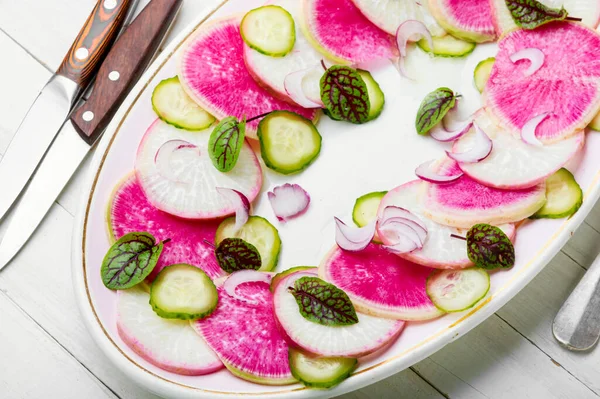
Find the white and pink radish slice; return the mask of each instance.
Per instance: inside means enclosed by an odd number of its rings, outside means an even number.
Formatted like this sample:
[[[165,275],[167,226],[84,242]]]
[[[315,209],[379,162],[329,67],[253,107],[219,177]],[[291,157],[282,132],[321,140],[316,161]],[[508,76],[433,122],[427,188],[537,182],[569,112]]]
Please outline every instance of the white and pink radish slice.
[[[415,20],[423,23],[432,36],[440,37],[445,35],[446,33],[439,25],[429,11],[429,5],[427,1],[407,0],[400,1],[396,0],[352,0],[358,9],[375,25],[386,32],[391,35],[395,35],[399,25],[405,21],[410,20]]]
[[[210,129],[202,132],[190,132],[176,128],[157,119],[150,127],[140,143],[135,163],[135,168],[138,179],[150,202],[162,211],[182,218],[193,219],[212,219],[234,214],[239,207],[220,192],[218,187],[236,190],[244,195],[249,201],[253,201],[258,194],[262,185],[262,173],[260,165],[251,147],[244,141],[236,166],[229,172],[223,173],[216,170],[211,161],[208,149],[208,143],[210,136]],[[179,140],[190,144],[178,150],[172,150],[172,143]],[[166,142],[169,147],[168,159],[161,155]]]
[[[320,62],[323,56],[309,44],[300,28],[300,21],[302,17],[301,0],[275,0],[268,4],[279,6],[288,11],[295,21],[295,43],[291,52],[282,57],[274,57],[263,54],[244,43],[244,60],[250,74],[261,84],[266,87],[279,98],[290,100],[305,108],[319,108],[320,94],[317,101],[312,100],[312,105],[298,101],[290,94],[293,76],[288,79],[291,74],[301,74],[307,85],[319,87],[319,81],[324,72]],[[314,67],[320,74],[307,74],[306,72]],[[307,98],[311,99],[310,95],[306,93]]]
[[[160,368],[177,374],[194,376],[212,373],[223,368],[223,364],[217,356],[209,347],[201,336],[197,334],[187,321],[167,319],[162,318],[155,313],[149,303],[149,294],[139,287],[135,287],[131,289],[119,291],[117,295],[117,328],[120,337],[131,349],[147,361]]]
[[[472,266],[472,262],[468,259],[465,240],[451,238],[451,233],[465,237],[467,229],[459,229],[437,223],[424,216],[422,208],[422,198],[426,183],[416,180],[397,187],[386,194],[381,201],[378,211],[378,218],[382,221],[384,210],[393,207],[403,207],[419,218],[426,228],[427,232],[422,248],[405,253],[399,253],[398,256],[418,264],[438,269],[460,269]],[[516,230],[514,224],[504,224],[499,226],[511,240],[514,239]],[[385,232],[378,229],[378,235],[383,243],[388,245],[394,242],[394,237],[389,237]]]
[[[438,223],[455,227],[468,229],[478,223],[485,223],[495,225],[518,222],[530,216],[543,206],[546,200],[544,182],[526,189],[516,190],[503,190],[486,186],[465,175],[452,182],[444,184],[434,184],[425,182],[425,194],[423,200],[423,214]],[[458,163],[451,159],[443,158],[435,165],[434,170],[438,175],[454,175],[460,171]]]
[[[273,298],[269,288],[269,282],[249,280],[241,283],[236,282],[235,291],[235,298],[228,294],[223,286],[218,286],[219,300],[217,308],[210,317],[192,322],[192,326],[206,341],[232,373],[241,378],[254,382],[271,385],[281,385],[290,384],[296,381],[290,370],[288,360],[288,344],[278,330],[273,309]],[[234,273],[229,278],[236,278]]]
[[[288,287],[293,286],[295,280],[304,276],[303,272],[297,272],[289,275],[280,281],[275,288],[273,296],[275,314],[280,326],[290,341],[295,345],[309,352],[327,357],[360,357],[373,352],[385,345],[398,336],[404,327],[404,321],[381,318],[357,312],[359,322],[353,325],[341,326],[325,326],[308,320],[302,316],[295,298],[288,290]]]
[[[319,267],[319,276],[341,289],[347,294],[358,311],[378,317],[400,320],[426,320],[436,318],[444,314],[431,302],[426,291],[426,284],[427,278],[433,270],[413,263],[390,253],[376,244],[370,244],[366,249],[360,252],[347,252],[336,247],[326,256]]]
[[[214,255],[214,248],[205,242],[213,242],[220,221],[195,221],[182,219],[161,211],[152,205],[147,198],[135,175],[131,174],[116,186],[108,205],[108,232],[113,242],[128,233],[145,231],[151,234],[159,241],[171,238],[169,242],[164,245],[163,250],[156,266],[148,277],[147,281],[152,281],[163,268],[170,265],[184,263],[192,265],[202,269],[212,279],[222,276],[224,272],[219,266]]]
[[[303,27],[306,39],[319,51],[330,59],[343,64],[357,64],[377,59],[385,59],[394,58],[398,56],[394,37],[377,27],[364,16],[351,0],[303,0]]]
[[[600,54],[597,50],[600,46],[600,34],[578,23],[565,22],[546,24],[533,30],[518,29],[507,34],[499,41],[499,50],[483,93],[484,108],[498,120],[500,125],[517,137],[521,137],[521,132],[527,123],[541,114],[548,113],[547,117],[540,122],[536,130],[536,138],[545,144],[557,142],[577,134],[588,125],[600,109]],[[525,76],[532,63],[525,61],[513,62],[510,57],[522,50],[535,48],[545,55],[543,65],[530,76]]]
[[[492,41],[496,39],[497,35],[495,27],[492,8],[489,0],[428,0],[431,13],[437,21],[440,26],[454,36],[467,41],[478,43]]]
[[[249,72],[244,62],[244,45],[239,31],[240,17],[236,16],[203,25],[185,42],[178,67],[178,75],[182,86],[188,95],[198,104],[218,119],[233,115],[241,120],[244,116],[248,119],[275,110],[288,110],[299,114],[309,119],[315,119],[319,111],[306,109],[276,98],[256,82]],[[256,132],[259,119],[246,124],[246,136],[257,139]]]
[[[494,125],[489,119],[485,113],[479,113],[476,121],[482,126],[493,141],[493,149],[488,157],[478,163],[459,163],[460,169],[471,178],[487,186],[503,189],[522,189],[532,187],[543,182],[551,175],[577,156],[584,145],[585,139],[585,131],[580,131],[576,134],[553,144],[538,146],[527,143],[521,138],[517,138]],[[454,143],[453,151],[461,152],[471,147],[476,133],[472,130]]]

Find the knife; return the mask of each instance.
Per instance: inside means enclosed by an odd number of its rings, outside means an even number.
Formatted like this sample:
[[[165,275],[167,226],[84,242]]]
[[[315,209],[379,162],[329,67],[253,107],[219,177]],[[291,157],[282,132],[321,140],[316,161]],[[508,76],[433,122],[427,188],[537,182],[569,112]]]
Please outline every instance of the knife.
[[[182,4],[182,0],[152,0],[116,41],[98,72],[93,92],[88,100],[82,106],[75,110],[64,124],[16,206],[0,246],[0,270],[6,265],[27,241],[83,159],[99,138],[122,102],[154,56],[172,24]]]
[[[127,18],[131,13],[133,0],[99,0],[57,71],[44,87],[26,114],[0,163],[0,183],[3,189],[0,198],[0,218],[1,220],[19,195],[26,184],[73,107],[92,80]]]

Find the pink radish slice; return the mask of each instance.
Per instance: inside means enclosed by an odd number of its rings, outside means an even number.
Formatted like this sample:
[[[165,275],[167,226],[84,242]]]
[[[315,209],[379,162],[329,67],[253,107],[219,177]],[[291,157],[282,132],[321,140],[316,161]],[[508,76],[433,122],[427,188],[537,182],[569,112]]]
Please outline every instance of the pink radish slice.
[[[348,226],[338,218],[334,216],[335,224],[336,224],[335,239],[338,246],[347,251],[359,251],[364,249],[373,239],[375,232],[376,219],[363,227]]]
[[[537,126],[550,114],[546,112],[539,115],[526,122],[521,131],[521,137],[524,142],[528,144],[537,146],[541,146],[544,144],[538,140],[536,136],[536,132]]]
[[[471,129],[473,125],[472,121],[466,121],[455,129],[450,131],[446,129],[444,122],[440,123],[435,126],[430,130],[429,135],[436,140],[442,142],[446,142],[453,141],[459,138]]]
[[[543,182],[551,175],[570,161],[577,157],[584,145],[585,139],[584,131],[580,131],[575,135],[553,144],[548,144],[541,147],[528,144],[521,139],[517,138],[494,125],[485,113],[479,113],[476,121],[487,131],[494,143],[494,148],[490,155],[481,162],[468,164],[464,163],[459,164],[461,170],[471,178],[487,186],[503,189],[523,189],[535,186]],[[470,147],[474,132],[470,132],[454,143],[455,151],[459,152]]]
[[[152,273],[148,276],[147,281],[153,281],[157,274],[165,267],[173,264],[184,263],[190,264],[202,269],[210,277],[214,279],[225,274],[216,261],[213,247],[207,244],[214,241],[215,233],[219,225],[219,221],[194,221],[182,219],[163,212],[153,206],[146,197],[135,175],[130,175],[117,185],[108,205],[108,229],[112,242],[128,233],[144,231],[148,232],[160,241],[170,238],[170,242],[166,243],[156,266]]]
[[[534,30],[516,30],[509,33],[499,42],[499,50],[483,94],[483,102],[485,107],[498,121],[501,126],[519,138],[524,125],[533,118],[546,112],[551,114],[537,126],[536,137],[545,144],[557,142],[576,134],[587,126],[600,109],[600,54],[597,50],[600,46],[600,34],[578,23],[562,22],[545,24]],[[510,56],[516,52],[528,48],[538,48],[545,56],[544,63],[536,73],[530,76],[523,74],[530,67],[527,62],[512,63]]]
[[[493,142],[481,128],[475,124],[473,124],[474,131],[475,131],[473,140],[470,141],[471,147],[463,151],[456,152],[455,148],[450,151],[446,151],[447,155],[454,160],[463,163],[477,163],[489,156],[493,149]]]
[[[541,183],[533,187],[520,190],[502,190],[485,186],[465,175],[464,175],[455,181],[444,185],[434,184],[424,182],[426,189],[423,205],[423,214],[439,223],[460,228],[469,228],[477,223],[498,224],[518,222],[532,215],[545,203],[545,184]],[[460,168],[456,162],[447,158],[441,160],[436,167],[436,173],[443,175],[453,175],[459,172]]]
[[[248,118],[275,110],[289,110],[310,119],[316,118],[318,111],[305,109],[275,98],[253,80],[244,63],[243,52],[243,41],[239,32],[240,18],[237,16],[203,25],[185,42],[178,68],[178,75],[183,88],[190,97],[203,108],[219,119],[229,116],[244,117]],[[256,131],[259,119],[247,124],[245,133],[248,137],[256,139]]]
[[[509,58],[514,64],[521,60],[528,60],[530,64],[528,69],[524,71],[524,76],[530,76],[536,72],[543,65],[544,61],[544,53],[540,49],[534,48],[527,48],[518,51],[510,55]]]
[[[223,368],[223,364],[202,338],[190,326],[188,321],[163,319],[154,312],[149,304],[149,294],[139,287],[135,287],[131,289],[119,291],[117,295],[117,329],[119,335],[126,345],[143,358],[157,367],[177,374],[194,376],[212,373]]]
[[[440,317],[443,313],[431,301],[426,292],[426,280],[433,270],[403,259],[388,252],[379,246],[371,243],[363,252],[345,252],[335,248],[329,253],[319,267],[319,276],[343,290],[350,298],[355,306],[360,312],[379,317],[402,320],[425,320]]]
[[[224,363],[236,376],[252,381],[272,385],[283,385],[296,382],[290,371],[288,360],[288,345],[278,330],[273,310],[273,298],[269,289],[269,284],[263,281],[240,283],[236,288],[236,294],[247,300],[240,300],[232,297],[226,293],[223,287],[217,287],[219,298],[218,306],[210,317],[192,322],[192,326],[206,341]]]
[[[242,193],[236,190],[222,187],[217,187],[216,190],[229,201],[230,205],[235,209],[235,222],[234,231],[237,232],[248,220],[251,206],[249,201],[247,197]]]
[[[328,357],[361,357],[377,350],[397,337],[403,329],[405,323],[403,321],[380,318],[357,312],[359,323],[347,326],[326,326],[309,321],[300,314],[298,306],[294,297],[287,289],[291,280],[296,278],[294,274],[290,274],[277,285],[273,295],[275,314],[281,328],[285,333],[287,337],[293,344],[313,353]]]
[[[223,285],[223,288],[230,297],[253,304],[257,304],[257,302],[249,298],[239,295],[236,290],[238,286],[244,283],[255,282],[264,282],[268,284],[271,282],[271,275],[269,274],[253,270],[241,270],[233,273],[226,279]]]
[[[287,183],[283,185],[275,187],[272,192],[268,192],[267,195],[276,217],[281,221],[285,221],[298,216],[304,213],[310,204],[310,197],[306,191],[297,184],[291,184]]]
[[[296,103],[301,106],[305,108],[322,108],[322,103],[315,102],[308,98],[307,94],[305,93],[303,85],[303,81],[307,73],[313,68],[308,68],[310,69],[305,69],[288,74],[285,78],[284,83],[285,90],[287,95]]]
[[[201,132],[190,132],[176,128],[157,119],[148,129],[139,146],[135,164],[135,168],[139,181],[151,203],[161,210],[176,216],[189,219],[209,219],[227,216],[235,213],[238,205],[232,203],[218,191],[215,186],[226,187],[243,193],[252,202],[258,194],[262,185],[262,173],[260,165],[251,147],[245,142],[241,150],[236,166],[226,174],[216,170],[209,157],[208,144],[211,129]],[[164,144],[173,140],[184,140],[194,145],[198,148],[177,151],[171,153],[169,165],[171,176],[167,177],[161,174],[154,160],[155,155]]]
[[[398,54],[393,37],[372,24],[356,7],[351,0],[303,0],[303,13],[306,37],[321,52],[328,57],[340,63],[356,64],[382,58],[396,58]]]
[[[431,167],[434,162],[435,161],[431,160],[423,163],[416,168],[415,173],[420,179],[432,183],[441,184],[450,182],[456,180],[462,176],[463,172],[458,172],[457,174],[448,176],[442,176],[437,174],[432,171]]]
[[[396,43],[401,57],[406,57],[407,53],[407,45],[409,41],[418,41],[422,39],[426,40],[430,49],[433,49],[433,44],[432,37],[426,26],[422,22],[415,20],[407,20],[400,24],[396,32]]]
[[[429,6],[432,14],[441,26],[452,35],[464,40],[479,43],[495,40],[497,36],[493,16],[492,8],[489,0],[429,0]]]
[[[423,222],[427,229],[427,235],[422,248],[406,253],[397,253],[400,257],[421,265],[439,269],[459,269],[473,266],[467,255],[465,241],[451,238],[451,233],[465,237],[467,231],[439,224],[425,217],[422,212],[422,194],[426,184],[418,179],[389,191],[382,200],[377,214],[381,217],[383,210],[392,206],[405,208],[409,210]],[[499,227],[513,240],[516,230],[514,224],[504,224]],[[383,243],[388,245],[394,242],[394,237],[388,237],[384,231],[379,232],[380,226],[378,226],[378,233]]]

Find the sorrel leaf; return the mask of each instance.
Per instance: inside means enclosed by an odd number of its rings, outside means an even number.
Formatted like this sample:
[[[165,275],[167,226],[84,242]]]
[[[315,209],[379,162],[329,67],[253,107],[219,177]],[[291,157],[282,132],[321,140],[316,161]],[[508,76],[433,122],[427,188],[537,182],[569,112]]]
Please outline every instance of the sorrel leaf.
[[[575,18],[568,18],[568,12],[562,7],[559,9],[550,8],[535,0],[504,0],[516,25],[522,28],[530,30],[538,27],[539,26],[552,21],[569,19],[572,20],[579,20]]]
[[[334,119],[347,121],[352,123],[359,124],[367,122],[369,118],[370,104],[367,88],[364,81],[357,71],[349,67],[343,66],[335,65],[327,69],[320,82],[320,90],[321,98],[330,116]]]
[[[230,273],[240,270],[259,270],[262,264],[260,254],[255,246],[239,238],[224,238],[215,249],[215,255],[219,265],[225,272]]]
[[[112,245],[103,260],[101,267],[101,275],[104,285],[108,288],[114,290],[118,290],[130,288],[143,281],[152,271],[156,265],[163,248],[163,241],[157,244],[155,239],[151,234],[144,232],[133,232],[125,235]]]
[[[302,316],[312,322],[328,326],[337,326],[350,325],[358,323],[358,318],[353,305],[346,293],[342,290],[316,277],[303,277],[295,281],[294,286],[289,288],[289,290],[295,298]]]
[[[486,224],[475,224],[468,232],[466,236],[468,258],[478,267],[490,270],[500,268],[509,268],[513,266],[515,262],[515,254],[512,242],[500,228]]]
[[[419,135],[424,135],[432,128],[441,121],[448,111],[454,107],[456,100],[456,96],[452,90],[445,87],[441,87],[428,94],[421,103],[416,117],[415,126]]]
[[[243,145],[245,134],[245,119],[240,122],[237,118],[231,116],[225,118],[219,122],[212,132],[208,143],[209,151],[209,155],[212,162],[216,169],[222,172],[228,172],[232,170],[237,162],[241,150]]]

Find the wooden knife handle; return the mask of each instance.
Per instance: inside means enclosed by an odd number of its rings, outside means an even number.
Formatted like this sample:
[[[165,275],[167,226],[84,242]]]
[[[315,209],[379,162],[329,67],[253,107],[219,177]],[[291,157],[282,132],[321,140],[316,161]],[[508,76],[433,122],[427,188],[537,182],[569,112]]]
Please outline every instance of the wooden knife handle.
[[[131,89],[149,64],[177,14],[182,4],[182,0],[152,0],[120,36],[108,54],[97,75],[93,91],[87,102],[74,112],[71,117],[72,122],[82,138],[91,144],[100,136]]]
[[[94,76],[118,34],[127,16],[132,0],[99,0],[69,51],[59,67],[57,73],[75,82],[81,91],[86,88]]]

